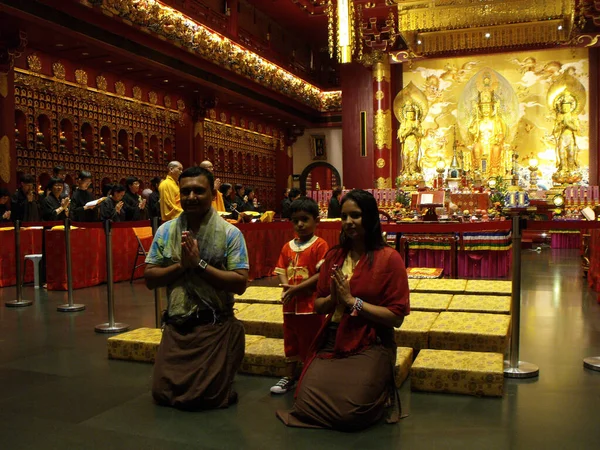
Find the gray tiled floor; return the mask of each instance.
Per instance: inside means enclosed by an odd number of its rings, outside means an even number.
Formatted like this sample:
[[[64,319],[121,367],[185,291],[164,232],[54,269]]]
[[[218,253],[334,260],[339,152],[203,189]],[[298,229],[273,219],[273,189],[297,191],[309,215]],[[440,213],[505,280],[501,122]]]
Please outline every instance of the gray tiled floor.
[[[401,389],[401,399],[411,415],[396,426],[382,424],[364,432],[354,434],[285,428],[275,417],[274,410],[291,406],[292,396],[271,397],[267,390],[274,380],[260,377],[237,376],[240,404],[227,410],[197,413],[186,413],[154,406],[149,395],[151,365],[110,360],[106,358],[106,336],[94,333],[93,326],[106,320],[105,286],[75,292],[75,301],[87,304],[86,311],[72,314],[56,312],[56,305],[64,302],[66,294],[54,292],[36,294],[32,288],[25,288],[25,297],[36,300],[33,307],[18,310],[0,307],[0,449],[58,448],[131,449],[284,449],[356,448],[459,449],[596,449],[600,435],[597,416],[600,405],[600,374],[582,369],[582,357],[600,354],[600,305],[581,277],[577,251],[544,251],[540,254],[525,251],[523,268],[522,359],[539,364],[541,373],[540,379],[521,381],[507,380],[506,396],[501,399],[480,399],[463,396],[411,393],[408,382]],[[132,286],[125,282],[116,286],[117,319],[136,327],[153,325],[153,295],[138,282]],[[12,298],[14,288],[0,289],[0,303]]]

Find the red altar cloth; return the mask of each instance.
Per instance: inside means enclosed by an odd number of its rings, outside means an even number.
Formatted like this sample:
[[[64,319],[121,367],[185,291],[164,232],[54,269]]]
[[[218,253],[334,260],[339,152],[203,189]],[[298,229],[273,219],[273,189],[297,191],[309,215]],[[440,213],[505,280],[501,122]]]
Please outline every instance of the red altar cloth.
[[[76,289],[93,286],[106,282],[106,247],[104,229],[94,228],[87,229],[81,228],[71,230],[71,245],[73,288]],[[113,282],[129,280],[138,248],[138,242],[131,228],[114,228],[112,232],[113,262]],[[64,230],[53,230],[46,233],[47,269],[46,273],[48,290],[67,290],[67,285]],[[133,278],[139,278],[143,276],[144,267],[138,267]],[[151,238],[141,240],[147,250],[150,246]],[[139,263],[143,262],[141,257]]]
[[[588,272],[588,282],[590,287],[597,292],[600,291],[600,230],[596,229],[590,229],[589,252],[590,266]],[[598,300],[600,303],[600,296]]]
[[[512,250],[498,251],[485,250],[483,251],[477,251],[459,252],[458,257],[458,277],[472,279],[485,278],[483,279],[505,278],[510,277],[511,273],[512,254]]]
[[[15,240],[14,229],[5,229],[0,231],[0,287],[16,285],[15,246]],[[21,239],[21,255],[20,260],[23,264],[25,255],[32,254],[42,254],[42,229],[32,229],[22,228],[20,233]],[[33,282],[33,265],[30,261],[21,266],[25,268],[23,282]]]
[[[272,223],[259,223],[237,224],[238,228],[242,231],[246,242],[250,264],[250,268],[249,279],[253,279],[271,276],[276,266],[280,252],[284,244],[294,238],[294,231],[291,222],[274,222]],[[318,225],[315,234],[325,240],[330,247],[338,245],[341,226],[340,222],[326,222]]]
[[[581,234],[578,232],[570,233],[560,232],[556,232],[550,231],[551,235],[551,248],[556,249],[566,249],[581,248]]]

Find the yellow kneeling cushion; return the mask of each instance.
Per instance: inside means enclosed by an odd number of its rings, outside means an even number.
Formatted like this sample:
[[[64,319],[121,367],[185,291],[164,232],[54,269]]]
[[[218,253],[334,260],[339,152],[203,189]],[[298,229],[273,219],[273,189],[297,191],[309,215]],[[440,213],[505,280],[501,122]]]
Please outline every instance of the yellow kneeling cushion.
[[[464,279],[421,279],[418,285],[415,289],[416,292],[426,292],[449,293],[453,294],[458,293],[464,293],[468,281]]]
[[[270,376],[276,376],[281,377],[286,375],[286,358],[284,352],[284,344],[282,339],[265,338],[259,339],[252,343],[247,342],[244,359],[240,369],[241,373]]]
[[[452,294],[443,294],[421,293],[416,292],[410,294],[410,305],[411,311],[420,311],[439,312],[447,310],[452,298]]]
[[[497,296],[475,295],[454,295],[448,307],[448,311],[461,312],[486,313],[503,314],[510,314],[511,306],[511,296]],[[412,295],[411,297],[411,309],[412,307]]]
[[[414,291],[417,287],[420,281],[420,279],[408,279],[409,289],[410,291]]]
[[[424,312],[414,311],[404,318],[404,320],[400,328],[395,328],[395,340],[398,346],[403,347],[409,347],[417,351],[423,348],[428,348],[428,335],[429,331],[439,314],[434,312]]]
[[[472,294],[495,295],[510,295],[512,292],[512,281],[492,280],[468,280],[465,290],[465,293]]]
[[[490,353],[436,350],[421,350],[413,364],[410,372],[411,378],[411,389],[416,391],[441,392],[482,396],[502,396],[504,383],[503,364],[503,355],[499,353]]]
[[[258,335],[262,335],[269,338],[283,338],[283,311],[281,305],[256,304],[252,304],[237,313],[236,317],[243,322],[246,334]]]
[[[454,312],[442,312],[429,331],[429,348],[434,349],[504,353],[507,345],[510,323],[510,316],[501,314],[489,314]]]
[[[109,338],[107,341],[109,359],[116,359],[133,361],[154,362],[162,336],[162,330],[155,328],[140,328]]]
[[[413,349],[405,347],[398,347],[397,352],[395,368],[395,384],[397,388],[400,388],[403,383],[409,375],[410,369],[413,362]]]
[[[282,288],[276,287],[269,287],[250,286],[246,290],[244,294],[235,296],[236,301],[248,303],[261,303],[280,304]]]

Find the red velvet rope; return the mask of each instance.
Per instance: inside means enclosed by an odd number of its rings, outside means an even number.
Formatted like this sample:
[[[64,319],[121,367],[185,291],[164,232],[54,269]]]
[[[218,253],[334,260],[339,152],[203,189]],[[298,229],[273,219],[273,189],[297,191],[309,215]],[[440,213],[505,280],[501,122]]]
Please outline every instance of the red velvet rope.
[[[151,227],[151,223],[150,220],[142,220],[144,221],[126,222],[113,222],[110,227],[114,229],[119,228],[132,228]]]
[[[44,221],[42,222],[21,222],[20,226],[21,228],[36,227],[49,227],[60,226],[64,225],[64,221]]]
[[[71,222],[69,226],[74,227],[85,229],[103,229],[104,227],[104,223],[102,222]]]
[[[531,231],[565,230],[578,230],[582,231],[592,229],[600,229],[600,222],[596,221],[564,221],[528,221],[525,229]]]

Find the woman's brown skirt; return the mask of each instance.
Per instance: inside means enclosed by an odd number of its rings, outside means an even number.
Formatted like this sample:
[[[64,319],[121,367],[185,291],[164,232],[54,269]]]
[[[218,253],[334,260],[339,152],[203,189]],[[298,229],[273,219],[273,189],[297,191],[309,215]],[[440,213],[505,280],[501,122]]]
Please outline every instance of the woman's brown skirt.
[[[379,345],[375,345],[358,354],[342,358],[322,359],[317,356],[306,370],[297,394],[296,402],[292,411],[277,411],[277,416],[288,426],[314,428],[330,428],[345,431],[353,431],[366,428],[381,419],[385,411],[385,406],[392,394],[394,354],[392,350]],[[394,387],[393,394],[397,394]]]
[[[200,325],[184,331],[172,325],[166,325],[155,361],[152,391],[155,401],[159,404],[189,410],[220,408],[227,407],[231,400],[233,379],[242,362],[244,355],[245,336],[242,323],[234,318],[230,318],[219,324]]]

